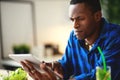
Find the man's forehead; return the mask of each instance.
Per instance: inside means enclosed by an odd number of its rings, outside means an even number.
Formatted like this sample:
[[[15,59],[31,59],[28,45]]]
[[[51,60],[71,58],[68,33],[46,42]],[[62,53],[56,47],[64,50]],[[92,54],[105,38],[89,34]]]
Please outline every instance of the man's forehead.
[[[69,8],[69,17],[73,15],[74,13],[74,15],[79,14],[81,14],[87,11],[87,9],[85,5],[80,3],[81,4],[70,5]]]

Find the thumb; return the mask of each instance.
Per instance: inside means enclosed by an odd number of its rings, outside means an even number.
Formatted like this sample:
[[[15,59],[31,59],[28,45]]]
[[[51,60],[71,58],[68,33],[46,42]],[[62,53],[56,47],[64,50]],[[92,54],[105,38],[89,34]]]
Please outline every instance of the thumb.
[[[52,71],[50,67],[49,68],[46,64],[42,63],[44,64],[40,64],[40,68],[45,71],[46,75],[51,79],[49,80],[57,80],[56,77],[56,76],[53,71]]]

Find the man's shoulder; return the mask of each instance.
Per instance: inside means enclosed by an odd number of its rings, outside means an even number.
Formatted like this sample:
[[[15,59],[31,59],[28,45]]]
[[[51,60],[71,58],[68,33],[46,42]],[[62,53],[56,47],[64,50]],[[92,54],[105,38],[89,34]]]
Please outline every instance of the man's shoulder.
[[[103,27],[100,35],[100,39],[102,39],[109,42],[110,41],[116,41],[114,40],[120,41],[120,25],[106,22]]]
[[[105,26],[106,28],[105,27],[105,32],[109,34],[111,36],[116,34],[120,34],[120,25],[111,23],[110,23]]]
[[[115,27],[115,29],[118,28],[120,29],[120,25],[119,24],[109,23],[110,26],[112,26],[110,27],[114,29]]]
[[[115,24],[111,23],[109,23],[106,28],[104,36],[105,38],[106,36],[106,40],[114,41],[118,40],[116,41],[120,41],[120,25]]]
[[[116,34],[120,34],[120,25],[110,23],[109,25],[110,25],[108,30],[110,30],[111,34],[113,33],[115,35]],[[108,31],[108,32],[109,32],[110,31]]]
[[[120,25],[118,24],[112,23],[108,21],[104,18],[102,18],[103,23],[103,27],[102,31],[105,32],[109,32],[116,31],[114,32],[120,31]]]

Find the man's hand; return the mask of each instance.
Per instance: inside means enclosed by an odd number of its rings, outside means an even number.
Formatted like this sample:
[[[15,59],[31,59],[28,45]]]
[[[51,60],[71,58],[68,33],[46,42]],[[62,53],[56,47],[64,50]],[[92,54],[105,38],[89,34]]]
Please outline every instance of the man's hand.
[[[63,76],[63,71],[61,66],[60,63],[56,62],[52,63],[46,63],[44,62],[40,63],[40,69],[44,71],[44,72],[37,71],[32,64],[32,63],[26,60],[25,61],[21,61],[21,63],[25,71],[28,72],[28,73],[33,79],[38,80],[57,80],[57,77],[61,79],[59,80],[62,80]]]

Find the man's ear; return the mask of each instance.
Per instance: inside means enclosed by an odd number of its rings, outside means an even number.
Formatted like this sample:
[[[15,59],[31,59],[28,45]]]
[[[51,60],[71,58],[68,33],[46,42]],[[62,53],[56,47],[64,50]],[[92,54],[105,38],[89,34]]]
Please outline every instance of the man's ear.
[[[101,11],[97,11],[95,14],[95,18],[96,22],[100,21],[102,16],[102,15]]]

